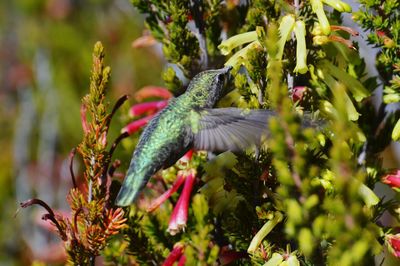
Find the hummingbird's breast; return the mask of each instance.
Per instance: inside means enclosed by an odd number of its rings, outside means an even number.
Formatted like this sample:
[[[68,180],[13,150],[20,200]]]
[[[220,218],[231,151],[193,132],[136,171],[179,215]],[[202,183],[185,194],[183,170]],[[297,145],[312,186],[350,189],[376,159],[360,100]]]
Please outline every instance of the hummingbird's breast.
[[[188,120],[188,116],[190,112],[189,108],[182,106],[176,106],[176,99],[172,99],[167,107],[165,108],[150,121],[143,132],[136,147],[131,163],[132,168],[137,173],[141,175],[150,176],[154,174],[163,167],[167,167],[171,165],[186,153],[190,147],[192,140],[187,131]]]

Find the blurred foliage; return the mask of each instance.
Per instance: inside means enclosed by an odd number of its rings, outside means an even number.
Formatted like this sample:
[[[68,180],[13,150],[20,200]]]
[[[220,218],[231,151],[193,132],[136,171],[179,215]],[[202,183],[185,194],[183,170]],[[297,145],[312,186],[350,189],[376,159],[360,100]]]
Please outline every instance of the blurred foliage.
[[[159,47],[132,49],[131,44],[134,40],[142,35],[143,20],[134,10],[128,1],[115,1],[31,0],[19,0],[17,1],[1,1],[0,6],[0,121],[2,129],[0,133],[0,146],[2,150],[0,157],[0,183],[4,189],[1,194],[0,239],[0,264],[5,265],[13,264],[27,265],[32,258],[52,262],[63,259],[62,249],[46,230],[37,226],[41,218],[36,210],[23,211],[15,220],[13,217],[19,202],[35,196],[45,199],[54,208],[66,209],[66,195],[72,183],[68,173],[68,152],[80,142],[82,133],[79,113],[81,97],[87,93],[91,66],[91,51],[95,42],[100,39],[107,48],[107,63],[111,65],[113,78],[110,82],[110,96],[115,99],[123,94],[131,94],[136,90],[147,84],[161,85],[162,60]],[[113,126],[110,130],[111,137],[115,138],[123,126],[124,118],[113,120]],[[126,156],[122,166],[127,167],[130,153],[120,149],[115,152],[120,159]],[[75,166],[76,172],[81,167],[77,159]]]

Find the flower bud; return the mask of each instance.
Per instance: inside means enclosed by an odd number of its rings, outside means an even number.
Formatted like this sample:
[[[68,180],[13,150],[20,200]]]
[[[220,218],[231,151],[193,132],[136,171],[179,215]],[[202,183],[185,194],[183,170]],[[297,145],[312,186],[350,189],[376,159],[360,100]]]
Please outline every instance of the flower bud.
[[[324,35],[328,35],[330,32],[330,25],[325,13],[322,2],[319,0],[310,0],[310,1],[312,8],[312,9],[316,14],[318,18],[319,23],[321,27],[321,30]]]
[[[400,189],[400,170],[397,170],[396,172],[387,175],[382,178],[382,182],[390,186],[395,189]]]
[[[400,234],[392,235],[393,234],[389,234],[385,236],[385,241],[387,245],[389,250],[395,257],[400,258]]]

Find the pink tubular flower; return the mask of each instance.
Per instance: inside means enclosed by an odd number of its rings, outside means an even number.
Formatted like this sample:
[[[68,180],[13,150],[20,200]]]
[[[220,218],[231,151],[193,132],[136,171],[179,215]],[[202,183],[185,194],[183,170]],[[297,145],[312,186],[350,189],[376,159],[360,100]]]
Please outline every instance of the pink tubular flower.
[[[181,172],[178,172],[177,178],[171,188],[166,191],[159,197],[151,203],[151,204],[147,209],[148,212],[151,212],[158,208],[161,204],[162,204],[175,192],[176,192],[183,183],[185,181],[185,177]]]
[[[305,86],[297,86],[293,88],[292,94],[292,98],[293,102],[301,102],[302,99],[307,89]]]
[[[386,239],[385,239],[390,252],[395,256],[395,257],[400,258],[400,234],[393,235],[389,234],[390,235],[386,235]]]
[[[147,116],[138,120],[136,120],[130,123],[121,130],[122,133],[127,132],[129,135],[137,131],[141,128],[145,126],[153,117],[155,115],[151,115]]]
[[[169,222],[168,231],[171,235],[175,235],[177,233],[186,226],[187,221],[188,217],[188,212],[190,197],[193,187],[195,181],[196,171],[195,169],[189,169],[185,175],[186,177],[184,186],[181,194],[175,207],[173,211]]]
[[[168,103],[168,101],[166,100],[161,100],[163,101],[146,102],[133,105],[130,109],[129,114],[133,117],[141,115],[145,113],[153,113],[159,110],[164,108]]]
[[[184,261],[186,260],[185,256],[183,254],[184,249],[184,245],[180,243],[176,243],[178,244],[175,244],[173,249],[168,256],[162,265],[163,266],[172,266],[175,262],[179,261],[179,265],[184,265]],[[183,264],[181,264],[181,261],[183,261]],[[182,259],[183,258],[185,259]]]
[[[395,173],[389,174],[385,176],[382,178],[382,182],[389,185],[393,188],[396,189],[400,189],[400,170],[397,170]]]
[[[173,96],[170,91],[169,92],[166,88],[154,86],[145,86],[137,92],[135,94],[134,98],[138,101],[140,101],[144,99],[152,97],[156,97],[164,99],[169,99]]]

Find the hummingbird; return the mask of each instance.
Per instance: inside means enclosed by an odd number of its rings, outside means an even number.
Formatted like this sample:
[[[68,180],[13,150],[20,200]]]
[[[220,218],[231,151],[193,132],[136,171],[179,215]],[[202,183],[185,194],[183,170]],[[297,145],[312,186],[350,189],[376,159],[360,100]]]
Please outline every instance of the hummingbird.
[[[195,76],[189,84],[185,93],[169,101],[168,105],[150,120],[141,135],[133,155],[124,181],[116,199],[116,206],[127,206],[133,203],[152,175],[161,169],[170,167],[190,149],[213,151],[228,151],[237,152],[245,149],[253,144],[259,143],[263,134],[267,133],[268,119],[276,114],[270,110],[248,110],[237,108],[213,108],[224,94],[224,88],[229,76],[230,67],[220,69],[203,71]]]

